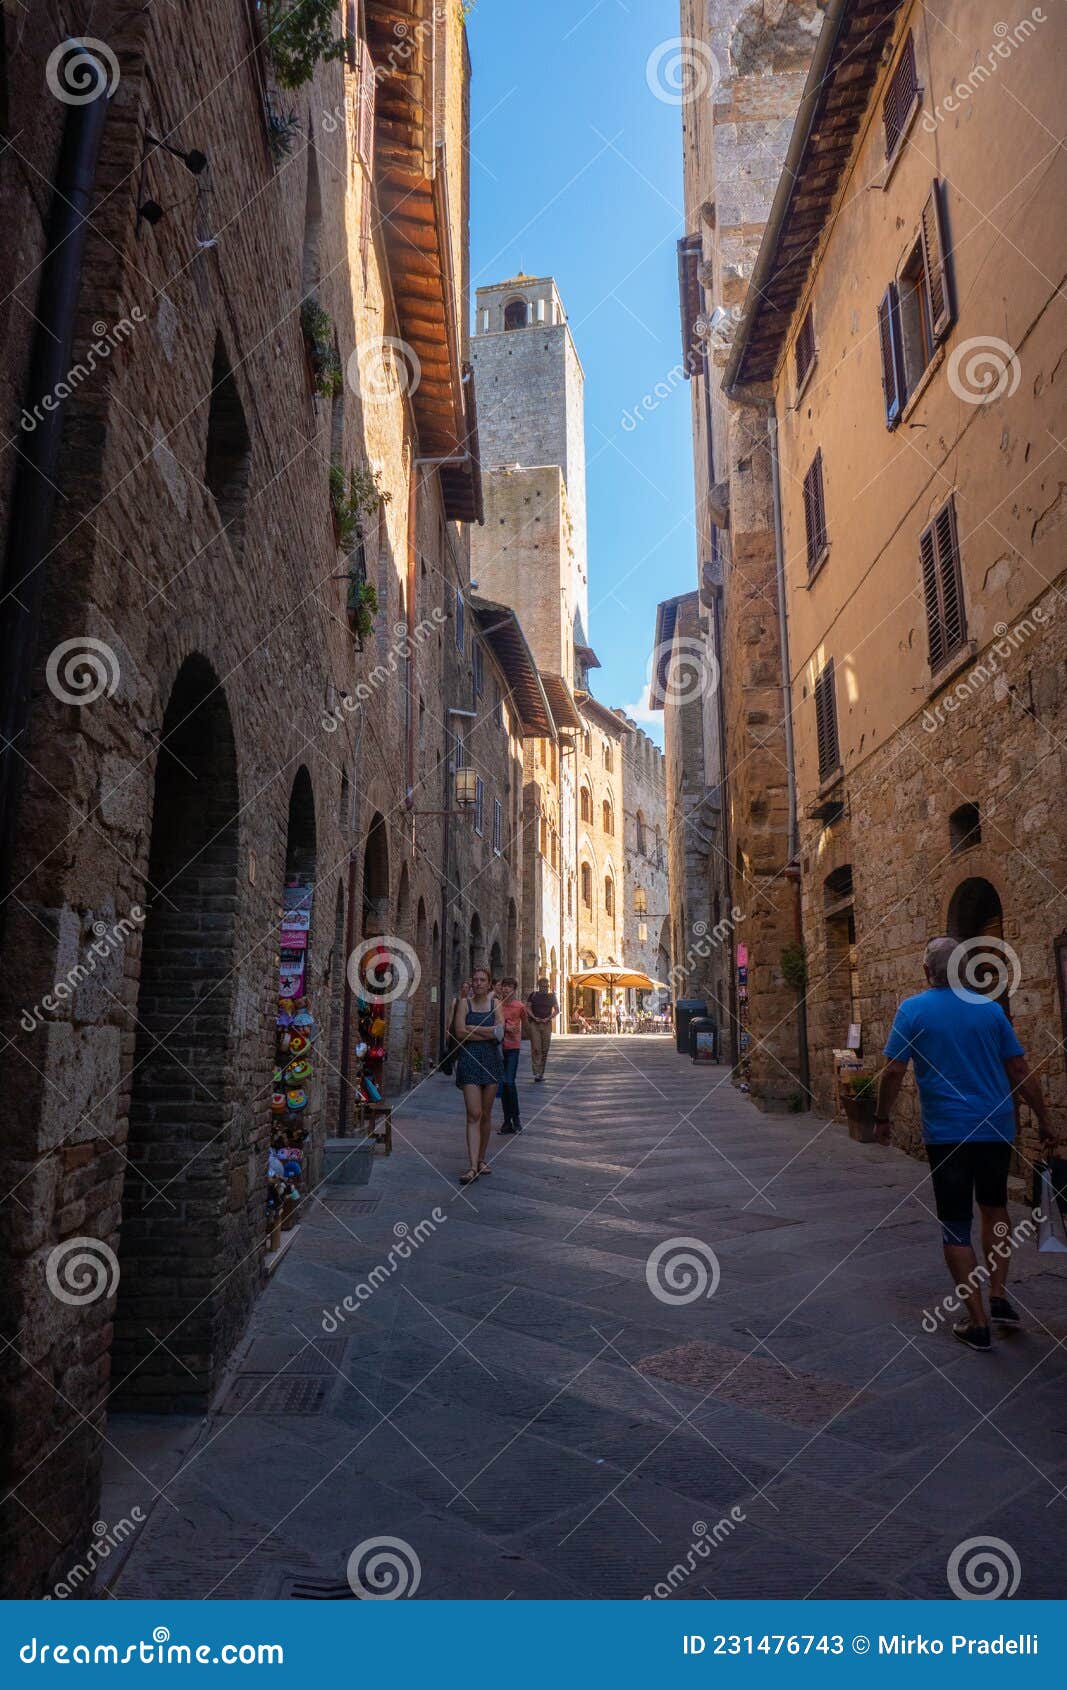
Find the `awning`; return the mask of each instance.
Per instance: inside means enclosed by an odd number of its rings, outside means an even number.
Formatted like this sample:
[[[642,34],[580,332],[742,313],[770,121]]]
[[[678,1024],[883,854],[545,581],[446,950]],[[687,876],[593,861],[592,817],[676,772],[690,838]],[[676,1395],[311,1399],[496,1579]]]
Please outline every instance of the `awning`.
[[[578,710],[574,697],[566,680],[560,675],[542,671],[541,679],[558,729],[569,729],[580,731],[583,726],[583,720]]]
[[[471,364],[463,364],[466,445],[464,458],[441,466],[440,476],[446,516],[451,520],[484,524],[484,508],[474,373]]]
[[[633,989],[640,990],[667,990],[663,983],[656,981],[642,971],[609,965],[599,965],[572,973],[569,977],[570,985],[597,990]]]
[[[509,607],[470,594],[467,601],[478,627],[506,681],[510,700],[519,716],[524,737],[557,738],[557,728],[545,689],[516,613]]]
[[[409,388],[422,456],[465,456],[468,438],[459,347],[459,322],[449,229],[446,178],[439,149],[433,145],[434,29],[432,0],[365,0],[367,37],[375,68],[375,172],[380,232],[386,249],[398,333],[418,362]]]

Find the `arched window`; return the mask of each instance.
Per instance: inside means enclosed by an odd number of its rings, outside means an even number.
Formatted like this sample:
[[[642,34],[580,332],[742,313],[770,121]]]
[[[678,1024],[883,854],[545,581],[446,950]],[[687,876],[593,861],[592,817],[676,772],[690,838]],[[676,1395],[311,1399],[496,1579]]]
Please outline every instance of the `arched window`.
[[[592,872],[589,863],[582,863],[580,871],[581,899],[583,905],[588,909],[592,909]]]
[[[614,835],[614,815],[612,805],[609,798],[604,798],[602,805],[602,830],[607,835]]]
[[[580,790],[580,818],[583,823],[592,823],[592,801],[591,792],[588,786],[583,784]]]
[[[636,813],[636,850],[643,856],[647,856],[647,835],[646,824],[643,812],[639,809]]]
[[[586,758],[591,760],[592,754],[592,742],[590,730],[585,729],[582,736],[583,753]]]
[[[605,741],[603,747],[603,765],[606,771],[613,772],[613,749],[609,741]]]
[[[607,915],[613,917],[615,912],[615,901],[614,882],[612,876],[607,874],[604,881],[604,908]]]
[[[528,308],[525,299],[517,299],[509,302],[505,308],[504,315],[504,329],[508,331],[525,328],[528,320]]]
[[[640,916],[647,916],[648,904],[646,890],[642,887],[638,887],[635,891],[634,896],[634,913]]]

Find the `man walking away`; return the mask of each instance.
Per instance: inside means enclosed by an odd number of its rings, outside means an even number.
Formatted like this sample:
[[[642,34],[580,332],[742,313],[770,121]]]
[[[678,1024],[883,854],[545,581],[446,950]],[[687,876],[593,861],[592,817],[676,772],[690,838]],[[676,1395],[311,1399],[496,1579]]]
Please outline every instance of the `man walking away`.
[[[1019,1327],[1019,1317],[1006,1295],[1009,1227],[1007,1181],[1015,1131],[1014,1097],[1023,1098],[1033,1110],[1043,1141],[1056,1141],[1038,1080],[1029,1073],[1023,1049],[1004,1011],[997,1002],[950,983],[950,964],[958,942],[946,936],[930,940],[923,960],[928,989],[901,1002],[884,1051],[888,1061],[879,1078],[877,1118],[881,1141],[888,1141],[890,1116],[911,1060],[915,1066],[923,1131],[946,1262],[953,1282],[964,1298],[968,1317],[953,1326],[954,1337],[974,1350],[990,1351],[990,1320],[1003,1328]],[[971,1240],[974,1200],[980,1208],[982,1245],[989,1281],[989,1320],[980,1288],[987,1271],[979,1268]]]
[[[504,1026],[504,1035],[502,1047],[503,1077],[501,1088],[504,1121],[500,1130],[502,1134],[522,1133],[517,1083],[517,1071],[524,1029],[527,1019],[527,1008],[517,996],[518,982],[512,977],[502,977],[498,983],[498,993]]]
[[[533,1077],[536,1082],[542,1082],[551,1040],[553,1022],[559,1013],[559,1005],[555,994],[550,991],[548,978],[541,977],[537,983],[537,989],[530,994],[527,1000],[528,1019]]]

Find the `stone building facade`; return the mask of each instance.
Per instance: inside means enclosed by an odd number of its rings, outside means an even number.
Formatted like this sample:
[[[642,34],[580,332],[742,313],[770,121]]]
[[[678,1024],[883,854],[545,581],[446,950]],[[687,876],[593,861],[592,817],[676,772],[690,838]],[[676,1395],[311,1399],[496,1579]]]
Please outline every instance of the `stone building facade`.
[[[627,965],[643,971],[669,988],[673,949],[668,873],[666,755],[636,723],[626,718],[630,733],[622,744],[622,776],[624,883],[626,894],[622,946]]]
[[[667,743],[683,748],[691,771],[703,768],[704,794],[668,785],[673,861],[687,880],[681,903],[721,936],[709,946],[707,931],[683,934],[679,967],[692,957],[677,990],[712,996],[714,1012],[726,1026],[725,1049],[761,1106],[782,1107],[805,1085],[802,1006],[788,976],[787,960],[799,932],[799,906],[793,859],[797,848],[790,807],[789,753],[777,595],[771,459],[765,407],[724,404],[721,392],[723,369],[775,190],[823,10],[816,0],[769,6],[733,0],[682,0],[681,31],[688,48],[688,80],[682,106],[686,232],[679,246],[683,370],[692,393],[699,611],[695,633],[658,636],[653,669],[668,713],[683,710],[686,720],[667,732]],[[698,700],[701,746],[695,745]]]
[[[576,874],[576,968],[588,968],[600,963],[621,965],[626,960],[623,947],[627,898],[624,843],[623,750],[631,734],[625,718],[599,704],[589,693],[578,694],[584,724],[576,736],[577,806],[574,862]],[[572,998],[588,1012],[595,1010],[597,994],[586,992]]]
[[[3,1227],[5,1448],[4,1594],[40,1594],[70,1562],[95,1518],[103,1430],[122,1448],[118,1409],[199,1410],[211,1396],[261,1282],[283,897],[300,882],[308,926],[299,977],[318,1026],[306,1165],[313,1185],[326,1136],[351,1104],[352,952],[411,940],[414,982],[389,1008],[387,1075],[398,1083],[437,1048],[432,990],[445,987],[451,887],[478,883],[484,935],[517,949],[519,858],[458,838],[446,790],[454,707],[470,703],[471,646],[459,655],[452,623],[470,578],[466,525],[480,515],[473,399],[465,372],[467,54],[461,6],[399,0],[411,27],[398,51],[394,4],[347,8],[348,48],[286,94],[250,7],[94,8],[93,26],[97,98],[72,100],[66,14],[47,3],[19,20],[5,7],[5,228],[4,438],[0,507],[4,525],[3,1018],[17,1108],[10,1123]],[[519,736],[545,720],[535,691],[508,705],[519,671],[480,628],[506,722],[470,752],[485,762],[485,788],[514,804]],[[89,1297],[67,1273],[87,1239],[98,1268]],[[400,183],[418,243],[400,241],[393,208]]]
[[[834,1057],[853,1027],[865,1067],[876,1069],[898,1000],[921,988],[924,941],[942,932],[960,939],[959,982],[995,988],[1033,1062],[1061,1132],[1067,1124],[1064,1017],[1067,1000],[1067,844],[1062,823],[1067,687],[1063,549],[1065,412],[1062,311],[1053,278],[1063,272],[1063,159],[1047,157],[1047,133],[1061,101],[1057,67],[1067,46],[1062,13],[1007,29],[991,1],[931,10],[918,1],[884,8],[876,30],[860,5],[837,7],[813,69],[789,160],[795,196],[781,195],[759,259],[759,276],[776,278],[753,295],[735,342],[728,380],[739,400],[773,394],[779,449],[812,1077],[819,1106],[835,1108]],[[897,1137],[910,1148],[918,1142],[917,1100],[909,1085],[898,1108]],[[1017,1172],[1025,1175],[1038,1141],[1023,1105]],[[973,77],[971,42],[989,43],[991,63]],[[994,131],[1005,143],[992,155],[981,137]],[[1010,229],[989,208],[1012,205]]]
[[[524,784],[524,873],[522,903],[522,988],[545,975],[559,997],[566,1026],[573,1001],[570,975],[585,964],[623,960],[627,908],[622,748],[630,725],[591,694],[588,674],[600,665],[589,642],[583,371],[554,279],[521,275],[478,290],[471,360],[478,386],[486,521],[472,538],[472,572],[480,591],[514,608],[534,655],[553,719],[553,734],[526,745]],[[587,1010],[596,1007],[595,993],[580,999]]]

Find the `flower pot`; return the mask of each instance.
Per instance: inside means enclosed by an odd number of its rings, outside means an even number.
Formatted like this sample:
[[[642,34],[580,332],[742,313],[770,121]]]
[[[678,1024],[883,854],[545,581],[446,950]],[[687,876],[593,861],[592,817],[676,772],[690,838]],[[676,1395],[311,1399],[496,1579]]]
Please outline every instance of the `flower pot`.
[[[876,1103],[873,1098],[856,1099],[846,1096],[843,1101],[850,1137],[860,1143],[871,1143],[876,1141],[877,1133],[875,1119]]]

